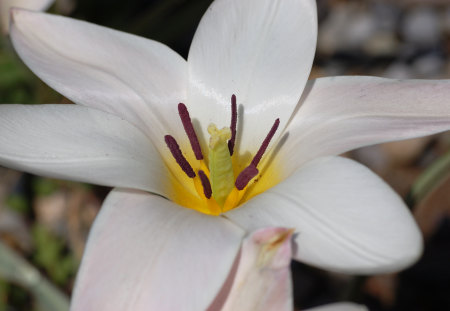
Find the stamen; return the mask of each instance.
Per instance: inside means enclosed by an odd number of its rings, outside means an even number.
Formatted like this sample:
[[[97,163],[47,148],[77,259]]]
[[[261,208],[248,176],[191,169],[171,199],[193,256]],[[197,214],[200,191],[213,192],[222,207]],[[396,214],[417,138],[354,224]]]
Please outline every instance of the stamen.
[[[186,133],[188,137],[193,151],[195,155],[197,160],[202,160],[203,156],[197,135],[196,136],[195,130],[192,124],[190,116],[186,106],[182,103],[179,103],[178,107],[178,111]]]
[[[264,140],[260,148],[257,153],[254,157],[251,163],[253,165],[256,167],[259,163],[269,144],[274,135],[277,130],[280,123],[279,118],[277,118],[268,134]]]
[[[203,170],[199,170],[198,173],[199,176],[203,187],[205,197],[208,199],[210,199],[212,194],[212,191],[210,182]]]
[[[257,153],[252,160],[252,161],[238,176],[235,183],[235,187],[239,190],[243,190],[247,185],[253,177],[254,178],[259,172],[257,167],[270,142],[278,128],[280,123],[279,119],[276,119],[271,129],[266,137],[263,142]]]
[[[236,180],[235,185],[238,190],[243,190],[247,185],[253,177],[254,178],[259,173],[258,169],[252,163],[244,169],[238,176]]]
[[[233,94],[231,98],[231,114],[232,112],[231,119],[230,129],[231,131],[231,138],[228,142],[228,145],[230,156],[232,156],[234,151],[235,141],[236,137],[237,119],[237,111],[236,96]]]
[[[193,178],[197,175],[195,173],[194,171],[189,163],[182,153],[178,144],[175,139],[175,138],[170,135],[166,135],[165,140],[166,144],[170,151],[172,155],[175,159],[178,164],[188,177]]]

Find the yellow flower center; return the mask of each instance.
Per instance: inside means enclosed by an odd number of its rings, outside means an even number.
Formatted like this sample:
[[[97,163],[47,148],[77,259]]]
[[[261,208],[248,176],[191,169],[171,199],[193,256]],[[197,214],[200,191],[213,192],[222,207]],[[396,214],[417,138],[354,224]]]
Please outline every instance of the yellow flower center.
[[[204,158],[202,150],[190,118],[189,113],[185,105],[181,103],[178,106],[178,111],[195,158],[183,154],[176,140],[170,135],[165,135],[165,141],[170,152],[178,167],[172,168],[173,180],[172,179],[173,200],[180,205],[211,215],[219,215],[236,207],[255,195],[273,186],[277,181],[275,169],[264,168],[266,174],[270,176],[264,183],[256,183],[261,175],[258,167],[265,152],[279,125],[279,118],[275,121],[267,136],[262,143],[260,148],[253,158],[250,163],[239,163],[234,152],[237,123],[237,110],[236,97],[234,94],[231,99],[231,127],[225,127],[219,130],[215,124],[210,124],[207,129],[210,136],[208,148],[208,160]]]

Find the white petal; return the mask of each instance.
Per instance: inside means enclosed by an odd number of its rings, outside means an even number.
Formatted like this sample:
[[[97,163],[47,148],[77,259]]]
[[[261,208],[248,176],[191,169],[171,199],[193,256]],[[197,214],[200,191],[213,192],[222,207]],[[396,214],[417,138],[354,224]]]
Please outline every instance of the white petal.
[[[224,306],[221,311],[251,310],[254,311],[289,311],[293,309],[292,287],[290,266],[292,253],[291,246],[291,242],[292,230],[283,228],[264,228],[253,233],[245,240],[241,249],[241,253],[239,263],[233,285]]]
[[[450,80],[396,80],[373,77],[341,77],[323,78],[309,81],[302,99],[300,108],[286,129],[287,138],[280,150],[279,156],[288,159],[282,168],[286,176],[308,160],[322,156],[337,155],[359,147],[386,142],[428,135],[448,130],[450,129]]]
[[[216,0],[207,11],[201,21],[193,40],[188,58],[189,76],[189,108],[198,121],[205,137],[209,137],[206,130],[209,123],[214,122],[218,127],[229,126],[231,117],[230,100],[232,94],[236,94],[240,113],[238,124],[238,143],[241,147],[241,153],[248,151],[253,153],[259,146],[275,120],[279,116],[281,123],[281,129],[286,125],[300,97],[309,74],[315,52],[317,31],[316,2],[311,0]]]
[[[352,303],[343,302],[341,303],[336,303],[308,309],[304,311],[368,311],[368,310],[365,306]]]
[[[222,217],[212,217],[178,206],[163,198],[144,193],[121,190],[114,190],[107,198],[93,226],[78,275],[71,307],[71,311],[105,311],[116,310],[127,311],[204,310],[212,301],[228,275],[240,247],[243,231]]]
[[[15,7],[28,9],[33,10],[42,11],[47,9],[55,0],[0,0],[0,18],[2,31],[6,34],[9,30],[9,22],[10,8]]]
[[[126,121],[107,113],[81,106],[80,105],[0,105],[0,164],[17,169],[41,175],[64,179],[68,179],[110,186],[118,186],[142,189],[166,195],[167,189],[168,173],[159,155],[146,136],[135,127]]]
[[[16,50],[27,65],[42,79],[53,88],[76,103],[109,112],[125,119],[142,129],[158,147],[166,148],[163,139],[171,127],[183,129],[177,113],[177,104],[185,98],[187,70],[186,62],[179,55],[160,43],[92,24],[59,16],[20,10],[13,10],[13,20],[11,35]]]
[[[297,245],[294,254],[294,258],[309,264],[330,270],[351,273],[371,273],[397,271],[413,263],[421,253],[422,241],[420,233],[409,211],[400,198],[387,184],[365,167],[351,160],[337,157],[329,157],[310,161],[289,178],[238,208],[227,213],[227,217],[248,230],[254,230],[262,227],[273,226],[296,228],[295,240]]]

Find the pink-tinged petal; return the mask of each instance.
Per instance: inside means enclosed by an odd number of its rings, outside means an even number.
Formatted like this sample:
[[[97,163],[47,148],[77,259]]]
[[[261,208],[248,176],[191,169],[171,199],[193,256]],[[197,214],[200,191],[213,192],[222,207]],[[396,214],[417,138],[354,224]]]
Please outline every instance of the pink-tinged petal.
[[[90,108],[73,105],[64,105],[0,105],[0,164],[20,170],[56,178],[74,180],[109,186],[117,186],[141,189],[166,195],[167,191],[168,173],[158,153],[145,135],[130,123],[110,114]]]
[[[230,99],[232,94],[237,95],[239,118],[238,123],[237,150],[242,154],[248,151],[255,152],[276,118],[280,118],[282,129],[287,123],[301,95],[309,74],[315,52],[317,31],[317,21],[316,2],[311,0],[216,0],[209,8],[201,21],[193,40],[188,58],[189,76],[189,86],[188,103],[193,116],[199,120],[198,129],[202,129],[204,137],[210,137],[205,130],[210,122],[215,123],[219,128],[230,125],[231,112]]]
[[[9,24],[10,8],[14,7],[25,8],[25,9],[41,11],[48,9],[55,0],[0,0],[0,17],[1,27],[4,34],[7,34],[9,30]]]
[[[343,302],[339,303],[336,303],[308,309],[304,311],[368,311],[367,307],[353,303]]]
[[[176,134],[176,129],[182,129],[177,112],[177,104],[185,98],[187,71],[186,61],[166,46],[160,43],[85,22],[54,15],[15,9],[12,13],[13,20],[11,34],[14,46],[20,56],[31,69],[50,86],[76,103],[108,112],[127,120],[144,131],[157,146],[165,151],[164,134]]]
[[[300,102],[301,106],[286,129],[287,138],[280,150],[279,156],[290,160],[285,162],[282,168],[285,176],[290,174],[307,161],[322,156],[337,155],[359,147],[386,142],[428,135],[448,130],[450,129],[450,80],[396,80],[373,77],[350,76],[323,78],[309,81]]]
[[[294,258],[309,264],[334,271],[363,274],[395,271],[409,266],[420,256],[422,249],[422,240],[420,232],[409,211],[399,196],[382,180],[365,167],[349,159],[334,157],[327,157],[308,162],[289,178],[260,195],[255,197],[237,209],[227,212],[226,216],[237,224],[250,231],[269,226],[296,228]]]
[[[76,282],[71,311],[140,311],[205,310],[211,303],[225,281],[239,250],[244,232],[224,218],[208,216],[179,206],[163,198],[146,193],[121,190],[113,190],[105,201],[91,231]]]
[[[289,311],[293,309],[292,286],[290,268],[291,257],[292,253],[291,246],[291,242],[292,230],[283,228],[265,228],[252,233],[244,242],[242,248],[238,268],[231,290],[225,303],[221,311],[249,310],[256,311]]]

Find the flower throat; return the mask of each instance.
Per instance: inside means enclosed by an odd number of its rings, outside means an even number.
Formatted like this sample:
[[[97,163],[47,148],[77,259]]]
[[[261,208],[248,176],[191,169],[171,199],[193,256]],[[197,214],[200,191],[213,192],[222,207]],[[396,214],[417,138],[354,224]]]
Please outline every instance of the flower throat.
[[[230,127],[225,127],[219,130],[215,124],[210,124],[207,129],[210,136],[208,148],[208,165],[206,164],[200,144],[189,114],[187,107],[181,102],[178,106],[178,112],[191,147],[196,159],[200,162],[199,169],[195,172],[192,166],[183,154],[177,142],[173,136],[169,135],[165,135],[165,142],[173,157],[181,169],[193,182],[198,195],[203,199],[207,207],[198,210],[205,213],[213,215],[219,215],[238,206],[246,190],[250,183],[259,173],[258,166],[271,140],[278,129],[280,121],[276,119],[272,127],[262,143],[259,149],[248,166],[246,166],[238,175],[236,179],[234,175],[232,157],[234,153],[237,127],[237,107],[236,96],[232,94],[231,101],[231,122]]]

